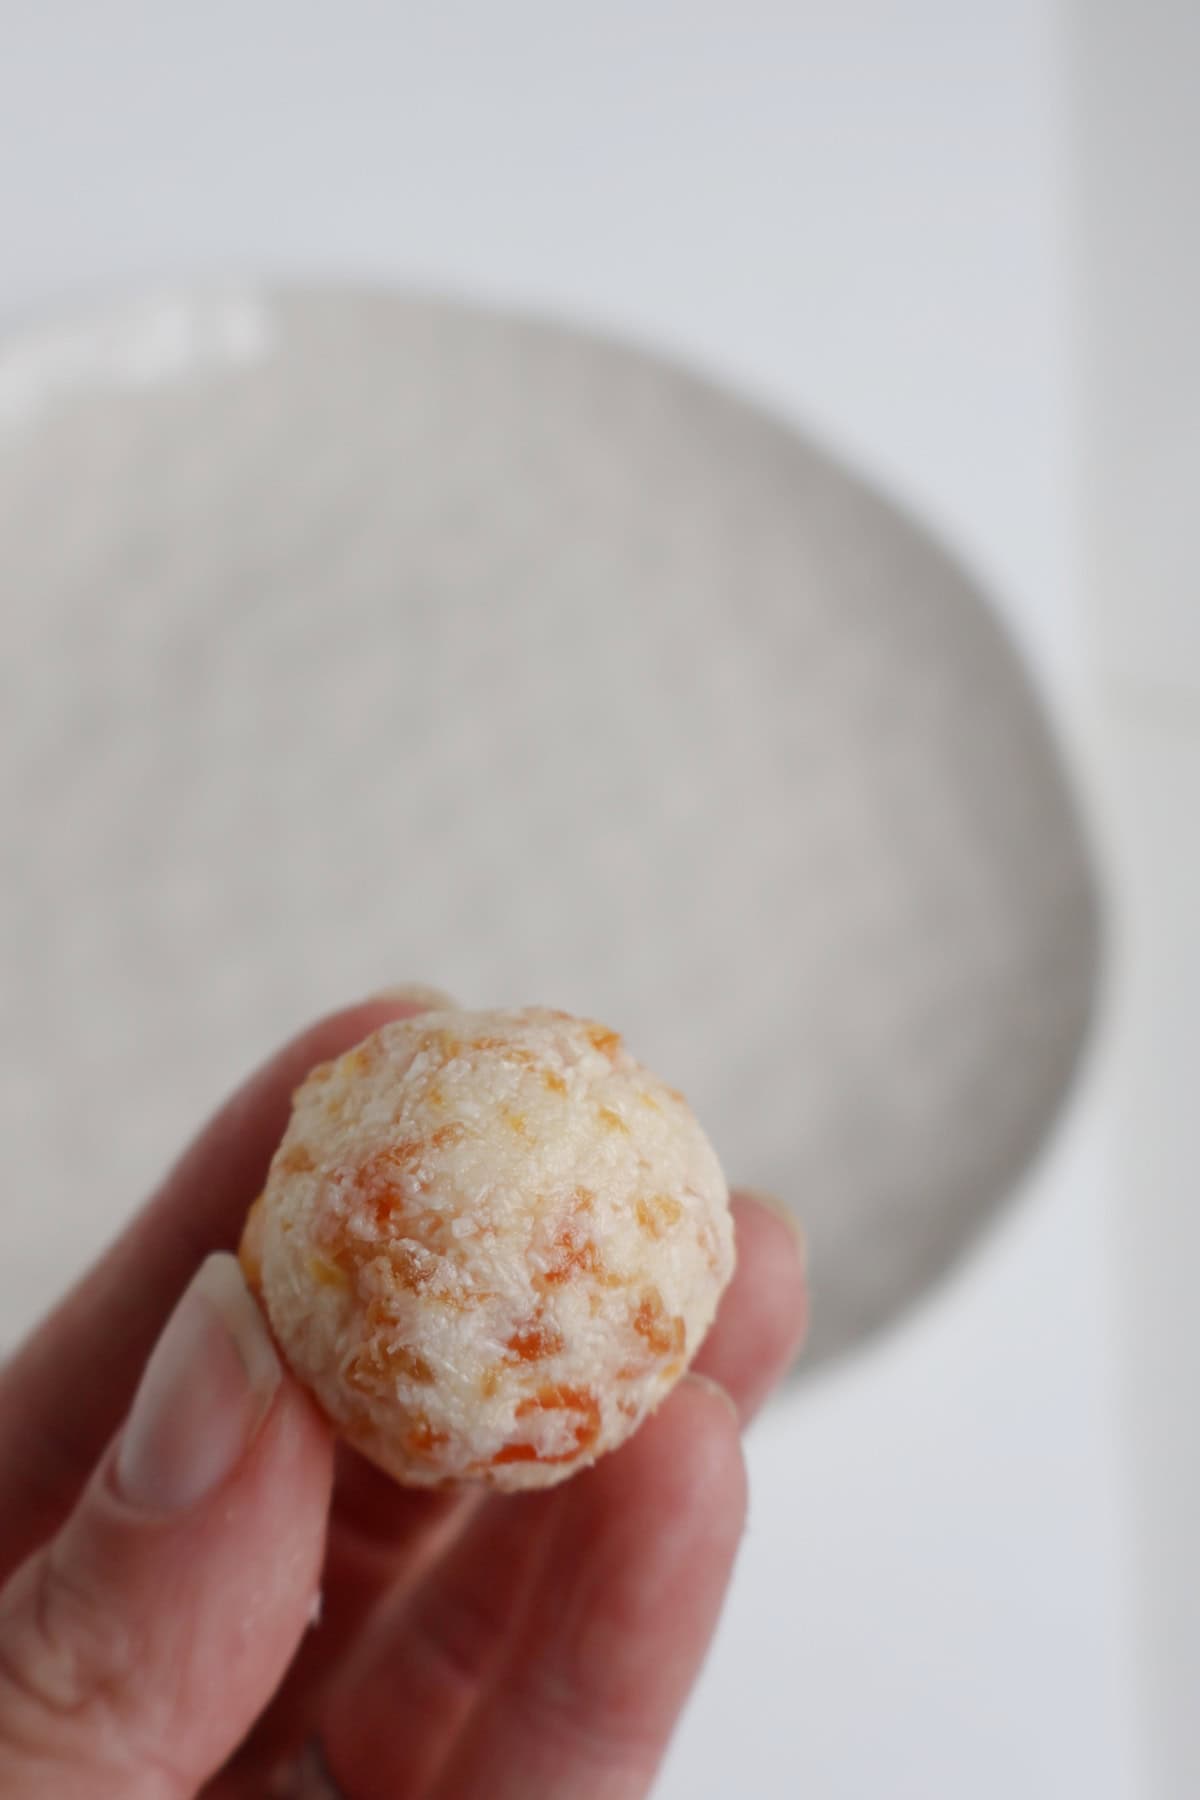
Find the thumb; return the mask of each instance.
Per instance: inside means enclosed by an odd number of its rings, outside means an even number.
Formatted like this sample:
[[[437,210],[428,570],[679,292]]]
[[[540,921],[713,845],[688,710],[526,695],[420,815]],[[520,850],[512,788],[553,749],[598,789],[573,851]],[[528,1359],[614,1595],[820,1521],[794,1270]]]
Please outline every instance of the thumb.
[[[194,1794],[237,1745],[277,1686],[313,1611],[333,1466],[330,1433],[307,1398],[283,1371],[263,1320],[232,1255],[208,1257],[174,1310],[147,1364],[128,1419],[59,1534],[21,1566],[0,1595],[0,1794],[17,1796],[53,1794],[60,1800],[179,1800]]]

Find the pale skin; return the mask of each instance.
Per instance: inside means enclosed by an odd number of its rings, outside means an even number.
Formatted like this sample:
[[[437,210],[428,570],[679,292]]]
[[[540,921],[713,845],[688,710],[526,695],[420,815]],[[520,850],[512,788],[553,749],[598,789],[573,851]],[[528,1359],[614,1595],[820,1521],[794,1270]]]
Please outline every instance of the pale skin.
[[[509,1497],[403,1491],[344,1448],[278,1359],[231,1258],[243,1220],[286,1123],[290,1094],[309,1069],[419,1006],[392,999],[349,1008],[308,1028],[251,1077],[205,1127],[128,1229],[0,1372],[0,1797],[69,1800],[258,1800],[269,1791],[301,1793],[299,1763],[315,1741],[346,1800],[632,1800],[646,1796],[714,1630],[745,1522],[746,1480],[740,1434],[794,1358],[804,1329],[805,1285],[798,1239],[770,1206],[747,1194],[734,1195],[739,1268],[691,1374],[626,1446],[558,1489]]]

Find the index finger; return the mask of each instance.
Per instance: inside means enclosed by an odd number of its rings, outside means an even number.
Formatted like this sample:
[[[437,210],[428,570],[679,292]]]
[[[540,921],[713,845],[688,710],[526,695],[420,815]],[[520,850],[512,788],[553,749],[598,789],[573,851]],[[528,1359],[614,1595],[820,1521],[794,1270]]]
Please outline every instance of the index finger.
[[[344,1009],[313,1024],[283,1047],[226,1101],[118,1239],[41,1324],[0,1373],[0,1517],[4,1525],[0,1580],[65,1518],[95,1462],[127,1411],[138,1376],[169,1313],[202,1259],[213,1250],[236,1248],[246,1210],[262,1187],[270,1160],[287,1123],[292,1093],[313,1066],[344,1051],[388,1021],[421,1011],[429,1002],[379,999]]]

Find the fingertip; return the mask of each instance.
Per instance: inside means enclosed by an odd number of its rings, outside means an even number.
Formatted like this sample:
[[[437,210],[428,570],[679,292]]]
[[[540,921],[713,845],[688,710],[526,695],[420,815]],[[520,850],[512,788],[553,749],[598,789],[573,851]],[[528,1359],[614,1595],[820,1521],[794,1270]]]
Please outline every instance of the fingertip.
[[[418,1013],[427,1011],[458,1010],[458,1002],[443,990],[431,985],[412,982],[391,985],[380,989],[369,997],[368,1003],[402,1007],[409,1013]]]
[[[771,1391],[795,1361],[803,1345],[808,1317],[808,1289],[798,1229],[777,1207],[750,1193],[738,1192],[732,1198],[738,1256],[737,1271],[694,1363],[694,1372],[714,1378],[732,1396],[744,1425],[756,1415]]]
[[[719,1405],[733,1420],[738,1421],[739,1415],[735,1401],[726,1388],[717,1380],[698,1369],[691,1369],[684,1377],[683,1389],[685,1393],[697,1392],[702,1396],[708,1396],[714,1405]]]
[[[669,1466],[670,1480],[680,1505],[703,1504],[711,1514],[732,1523],[740,1534],[748,1502],[748,1481],[738,1407],[726,1387],[701,1371],[692,1370],[683,1378],[663,1413],[670,1436],[664,1432],[658,1452]]]
[[[370,995],[321,1016],[302,1032],[298,1041],[305,1044],[311,1038],[320,1047],[313,1062],[340,1054],[385,1025],[432,1011],[459,1010],[458,1002],[438,988],[415,983],[407,983],[384,987]]]
[[[808,1329],[809,1309],[808,1258],[806,1237],[793,1212],[776,1198],[752,1191],[740,1191],[734,1196],[733,1207],[740,1265],[747,1292],[753,1294],[764,1361],[769,1361],[776,1377],[786,1371],[802,1351]]]
[[[751,1188],[740,1188],[733,1191],[731,1200],[736,1216],[739,1210],[755,1209],[753,1216],[765,1215],[766,1220],[772,1221],[790,1242],[791,1254],[798,1264],[802,1276],[806,1273],[808,1257],[806,1236],[802,1224],[793,1209],[782,1199],[766,1190]],[[781,1249],[784,1240],[775,1234]]]
[[[747,1504],[747,1480],[737,1406],[725,1388],[702,1373],[689,1372],[628,1443],[577,1481],[582,1488],[593,1483],[601,1510],[613,1507],[626,1517],[633,1513],[670,1523],[672,1528],[690,1530],[699,1518],[740,1530]],[[586,1504],[590,1496],[581,1491],[575,1499]]]

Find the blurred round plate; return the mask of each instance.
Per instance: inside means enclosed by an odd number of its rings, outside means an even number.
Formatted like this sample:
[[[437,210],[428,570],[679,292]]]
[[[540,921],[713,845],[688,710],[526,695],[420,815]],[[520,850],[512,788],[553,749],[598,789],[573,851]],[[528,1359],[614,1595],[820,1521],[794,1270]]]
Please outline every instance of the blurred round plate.
[[[1096,967],[1096,908],[1089,864],[1053,738],[1014,651],[970,581],[919,529],[795,431],[669,362],[556,325],[400,296],[319,290],[174,295],[12,339],[0,354],[0,561],[5,599],[2,937],[9,1191],[38,1199],[6,1217],[6,1311],[21,1323],[115,1224],[190,1123],[252,1056],[314,1009],[406,977],[438,982],[474,1004],[544,1001],[605,1017],[691,1098],[736,1179],[773,1188],[793,1202],[809,1236],[814,1289],[813,1365],[862,1339],[923,1293],[1006,1196],[1059,1106],[1085,1033]]]

